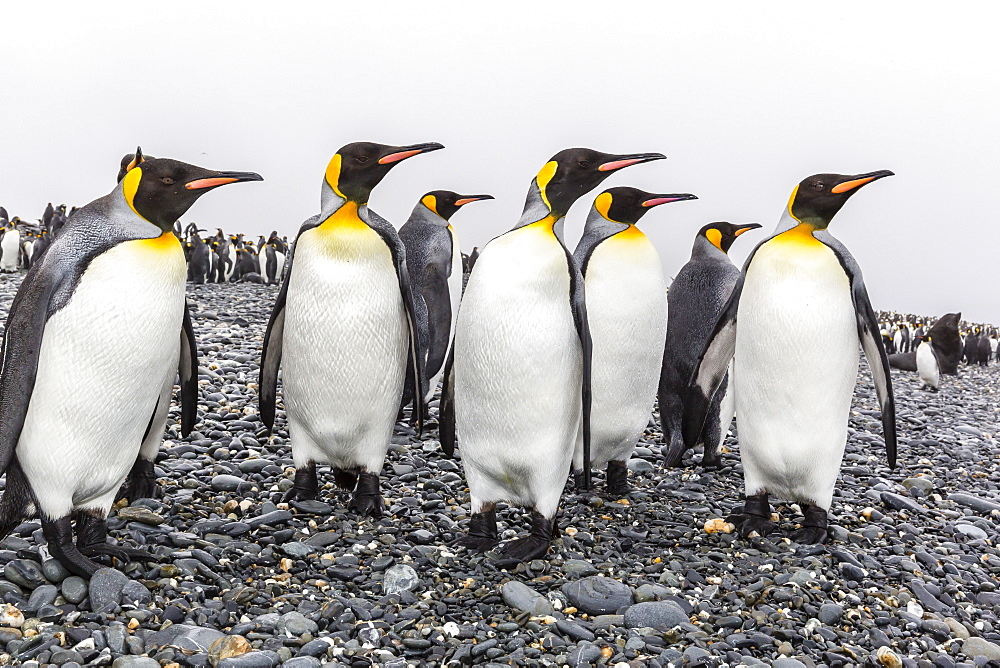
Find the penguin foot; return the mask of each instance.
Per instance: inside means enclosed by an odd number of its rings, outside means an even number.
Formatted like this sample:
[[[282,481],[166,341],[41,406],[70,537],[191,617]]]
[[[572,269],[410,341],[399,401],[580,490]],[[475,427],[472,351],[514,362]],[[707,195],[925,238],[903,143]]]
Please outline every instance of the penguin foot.
[[[632,489],[628,482],[628,470],[626,461],[612,461],[608,463],[606,471],[606,489],[608,494],[617,498],[621,498],[627,496]]]
[[[585,485],[585,478],[584,473],[581,469],[581,471],[573,471],[574,489],[578,494],[584,494],[589,491]]]
[[[51,556],[58,560],[67,570],[81,577],[89,579],[102,566],[83,555],[73,542],[72,520],[68,515],[53,521],[42,518],[42,528]]]
[[[796,542],[804,544],[820,544],[826,542],[828,535],[828,512],[820,507],[811,505],[804,508],[804,520],[801,528],[792,533],[791,539]]]
[[[379,475],[367,472],[361,472],[358,478],[357,488],[347,508],[363,516],[369,516],[377,519],[382,517],[384,510],[384,501],[379,489]]]
[[[536,511],[532,511],[531,516],[532,520],[530,534],[524,537],[513,540],[502,546],[498,551],[499,560],[497,564],[501,569],[542,557],[547,553],[556,529],[554,518],[549,520]]]
[[[664,456],[664,466],[668,468],[680,468],[686,450],[682,444],[679,445],[671,445],[666,449],[666,453]]]
[[[101,556],[109,556],[124,562],[141,561],[146,561],[161,562],[162,558],[144,549],[122,547],[108,543],[100,543],[80,547],[80,553],[88,557]]]
[[[771,511],[767,491],[747,497],[741,512],[734,513],[726,518],[727,522],[735,525],[740,535],[745,538],[756,531],[762,537],[775,530],[776,526],[770,519]]]
[[[127,499],[131,501],[148,498],[157,498],[162,496],[162,491],[157,483],[153,461],[147,460],[139,456],[136,460],[125,482],[121,488],[116,500]]]
[[[701,462],[701,466],[706,469],[718,469],[722,468],[722,460],[721,455],[717,452],[714,451],[710,453],[706,452],[703,456]]]
[[[470,519],[468,533],[454,541],[453,545],[457,547],[463,547],[469,551],[486,552],[493,549],[499,542],[495,507],[487,506],[481,512],[473,513]]]
[[[318,481],[315,462],[310,462],[306,466],[298,468],[296,471],[293,487],[289,489],[283,497],[283,501],[287,502],[295,500],[316,500],[318,497]]]

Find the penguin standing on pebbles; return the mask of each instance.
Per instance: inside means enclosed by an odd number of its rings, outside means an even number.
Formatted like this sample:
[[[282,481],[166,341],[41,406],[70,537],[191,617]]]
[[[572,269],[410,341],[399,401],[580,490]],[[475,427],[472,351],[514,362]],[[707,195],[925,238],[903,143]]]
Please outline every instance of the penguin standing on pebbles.
[[[890,468],[896,463],[896,431],[894,401],[887,357],[859,266],[846,248],[827,231],[830,222],[846,201],[864,185],[893,174],[887,170],[851,176],[820,174],[804,179],[794,190],[775,234],[754,249],[700,359],[688,390],[691,401],[683,425],[685,442],[692,446],[699,438],[713,397],[735,354],[736,392],[740,453],[744,468],[746,504],[729,519],[743,536],[773,530],[769,494],[797,503],[804,509],[804,524],[792,537],[800,543],[820,543],[827,539],[828,514],[847,439],[847,424],[859,367],[859,342],[868,359],[880,405],[885,442]]]
[[[461,195],[452,191],[440,190],[425,194],[414,208],[408,220],[399,230],[399,235],[406,248],[407,265],[415,296],[425,380],[427,384],[424,400],[429,402],[443,373],[444,364],[450,350],[462,292],[462,262],[460,246],[450,221],[460,208],[472,202],[494,199],[491,195]]]
[[[918,345],[915,352],[917,370],[919,377],[926,387],[935,392],[938,392],[940,381],[940,368],[933,345],[931,336],[923,338],[923,345]]]
[[[619,498],[629,492],[627,463],[650,418],[655,400],[667,323],[666,284],[659,255],[651,242],[635,225],[652,207],[698,198],[690,194],[656,194],[629,187],[615,187],[597,196],[585,224],[584,232],[574,252],[574,260],[584,276],[588,320],[593,344],[592,374],[591,469],[607,466],[606,487],[609,494]],[[575,482],[578,488],[583,488],[583,445],[579,442],[574,459]]]
[[[576,147],[558,152],[532,180],[522,216],[515,228],[490,241],[480,254],[468,281],[456,329],[452,370],[446,370],[441,406],[441,441],[444,452],[453,452],[456,432],[462,446],[462,461],[470,489],[472,514],[468,534],[457,542],[472,550],[486,551],[497,545],[496,503],[505,501],[531,510],[531,534],[505,544],[499,554],[505,562],[527,561],[545,555],[551,542],[558,506],[582,428],[584,482],[589,487],[590,461],[591,348],[582,276],[563,240],[564,219],[572,204],[618,169],[666,157],[657,153],[614,155]]]
[[[261,418],[270,430],[274,424],[278,369],[282,366],[285,405],[296,475],[286,499],[312,500],[318,497],[317,462],[332,465],[337,486],[355,491],[349,507],[361,515],[382,516],[384,505],[378,481],[399,409],[408,364],[413,370],[414,396],[420,396],[422,371],[419,365],[413,299],[403,245],[392,225],[367,207],[371,192],[392,168],[407,158],[443,148],[437,143],[397,146],[360,142],[346,145],[337,152],[328,165],[322,187],[321,213],[307,220],[299,230],[265,336],[259,383]],[[419,424],[423,402],[416,401],[414,409]]]
[[[717,222],[703,226],[696,236],[690,259],[677,274],[667,295],[668,312],[666,340],[659,383],[658,401],[665,448],[665,464],[669,467],[678,467],[686,450],[682,430],[687,384],[698,358],[741,273],[728,256],[729,248],[742,233],[762,227],[757,224],[736,225],[726,222]],[[719,449],[730,425],[735,411],[735,396],[731,386],[733,375],[730,369],[712,400],[700,441],[704,446],[702,467],[716,467],[720,465]]]
[[[168,379],[172,382],[181,358],[182,399],[196,399],[196,368],[191,365],[193,341],[185,305],[186,266],[181,245],[172,226],[205,192],[229,183],[262,180],[256,173],[219,172],[168,159],[137,160],[114,191],[77,211],[21,285],[11,307],[4,336],[0,377],[0,468],[8,478],[0,508],[0,536],[6,536],[25,516],[38,514],[50,553],[70,571],[87,578],[100,567],[89,557],[148,555],[107,544],[106,516],[139,451]],[[73,538],[73,516],[76,520],[76,542]]]

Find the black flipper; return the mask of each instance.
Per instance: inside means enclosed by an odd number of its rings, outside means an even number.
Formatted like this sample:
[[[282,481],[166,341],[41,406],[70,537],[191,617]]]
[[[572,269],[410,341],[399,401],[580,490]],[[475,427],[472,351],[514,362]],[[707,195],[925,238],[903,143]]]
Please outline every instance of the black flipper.
[[[454,385],[454,346],[448,356],[442,380],[442,388],[439,406],[439,438],[442,450],[448,457],[454,457],[457,440],[456,435]]]
[[[53,262],[38,265],[27,274],[10,307],[0,355],[0,474],[5,472],[11,461],[23,427],[35,382],[44,330],[47,320],[53,311],[52,304],[55,295],[71,267]]]
[[[588,321],[583,276],[572,255],[564,244],[571,279],[570,284],[570,300],[574,321],[581,344],[582,351],[582,422],[583,456],[583,489],[591,489],[591,421],[592,399],[592,341]]]
[[[412,287],[405,261],[405,248],[394,227],[386,220],[365,206],[359,212],[359,217],[379,234],[391,252],[407,317],[410,353],[408,362],[412,370],[414,383],[413,390],[416,398],[413,403],[413,411],[411,421],[417,430],[418,434],[422,432],[426,408],[424,402],[423,389],[425,385],[422,369]]]
[[[698,358],[686,391],[685,408],[682,430],[686,449],[690,449],[696,445],[701,435],[716,392],[725,378],[731,361],[735,352],[737,325],[737,315],[744,279],[741,275],[709,338],[705,349]]]
[[[267,327],[263,344],[258,384],[258,400],[261,420],[270,432],[273,428],[275,416],[278,372],[281,364],[285,309],[288,287],[290,281],[295,245],[294,242],[286,256],[280,288]],[[321,215],[316,215],[303,222],[295,241],[302,233],[319,225],[322,221]]]
[[[888,358],[879,330],[878,319],[871,305],[860,267],[846,248],[837,240],[824,230],[813,234],[816,238],[833,250],[850,281],[852,299],[856,314],[858,335],[872,374],[880,406],[881,416],[888,461],[890,468],[895,468],[897,456],[897,439],[894,394],[891,381]]]
[[[185,437],[191,433],[197,421],[198,379],[198,358],[197,347],[188,305],[185,300],[181,338],[181,345],[178,371],[179,375],[181,412],[181,433]]]
[[[428,332],[426,369],[425,373],[428,379],[434,376],[445,362],[446,353],[450,342],[452,313],[447,273],[437,264],[428,264],[425,269],[423,284],[425,303],[429,294],[435,308],[427,307]]]

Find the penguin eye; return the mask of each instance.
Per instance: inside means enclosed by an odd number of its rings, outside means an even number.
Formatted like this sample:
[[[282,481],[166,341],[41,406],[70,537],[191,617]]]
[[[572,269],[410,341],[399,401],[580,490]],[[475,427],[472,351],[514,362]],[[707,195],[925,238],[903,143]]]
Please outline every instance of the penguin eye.
[[[580,167],[584,169],[588,169],[591,165],[591,161],[587,160],[580,160],[578,163]]]
[[[362,163],[362,164],[368,162],[369,158],[369,157],[364,155],[360,155],[355,158],[357,162]]]
[[[161,177],[161,182],[168,186],[174,184],[174,179],[170,178],[172,177],[164,176],[166,177]]]
[[[818,181],[813,184],[813,188],[818,191],[821,191],[825,189],[825,184],[819,181]]]

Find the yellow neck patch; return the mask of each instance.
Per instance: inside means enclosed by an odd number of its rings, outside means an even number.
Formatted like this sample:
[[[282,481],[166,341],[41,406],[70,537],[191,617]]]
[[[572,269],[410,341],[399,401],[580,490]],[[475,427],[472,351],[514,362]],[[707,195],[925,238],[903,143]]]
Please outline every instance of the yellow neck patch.
[[[551,214],[542,219],[524,226],[520,229],[532,228],[533,229],[547,229],[549,233],[553,233],[554,224],[560,219]]]
[[[811,246],[823,244],[812,235],[817,228],[807,223],[800,223],[800,224],[778,235],[772,239],[772,242],[778,242],[784,244],[794,244]]]
[[[333,156],[328,165],[325,174],[325,179],[327,183],[334,191],[340,197],[347,199],[339,189],[339,179],[341,168],[341,163],[342,159],[339,153]]]
[[[543,201],[550,211],[552,208],[546,193],[546,187],[554,176],[558,167],[558,163],[554,161],[547,162],[536,176],[536,181]]]
[[[136,166],[127,172],[122,182],[123,193],[128,206],[141,218],[145,219],[137,210],[134,204],[134,198],[137,192],[142,176],[142,170]]]
[[[153,252],[162,253],[178,250],[182,248],[179,240],[173,232],[164,232],[159,236],[151,239],[139,240],[135,242],[145,249]]]
[[[613,238],[620,241],[638,241],[646,239],[646,235],[633,224],[629,224],[627,228],[613,235]]]
[[[331,232],[356,228],[371,229],[358,217],[358,203],[347,201],[328,218],[321,223],[319,228],[326,232]]]
[[[421,200],[424,206],[439,216],[436,206],[436,197],[433,195],[425,195]]]
[[[720,250],[723,250],[721,245],[722,239],[722,233],[718,230],[713,228],[706,231],[705,236],[707,240]]]
[[[606,219],[613,222],[618,222],[612,220],[609,215],[609,210],[613,200],[613,196],[607,192],[603,192],[594,200],[594,208]]]

